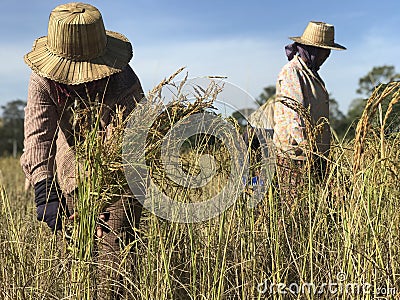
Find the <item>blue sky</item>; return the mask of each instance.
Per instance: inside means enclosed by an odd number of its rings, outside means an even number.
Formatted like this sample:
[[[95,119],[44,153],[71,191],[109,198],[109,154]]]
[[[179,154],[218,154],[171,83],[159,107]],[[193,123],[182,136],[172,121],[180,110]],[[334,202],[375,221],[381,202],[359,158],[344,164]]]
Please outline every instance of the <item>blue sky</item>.
[[[335,25],[336,42],[348,47],[347,51],[333,51],[330,57],[322,67],[320,73],[333,97],[338,101],[342,111],[346,112],[352,99],[357,98],[358,79],[368,73],[374,66],[394,65],[400,73],[400,61],[397,54],[400,50],[400,35],[398,31],[400,27],[400,2],[383,0],[379,1],[260,1],[221,1],[217,0],[191,1],[132,0],[96,1],[87,1],[98,7],[102,14],[107,29],[120,32],[127,36],[133,44],[135,52],[134,57],[130,64],[138,74],[146,91],[184,65],[190,77],[214,75],[227,76],[227,80],[245,90],[256,98],[265,86],[274,85],[279,70],[286,62],[283,47],[290,42],[288,36],[300,36],[310,20],[324,21]],[[50,11],[56,6],[66,1],[35,0],[27,1],[3,0],[0,21],[0,66],[0,106],[13,99],[26,99],[27,87],[30,70],[24,63],[22,58],[24,54],[30,51],[34,39],[47,34],[47,24]]]

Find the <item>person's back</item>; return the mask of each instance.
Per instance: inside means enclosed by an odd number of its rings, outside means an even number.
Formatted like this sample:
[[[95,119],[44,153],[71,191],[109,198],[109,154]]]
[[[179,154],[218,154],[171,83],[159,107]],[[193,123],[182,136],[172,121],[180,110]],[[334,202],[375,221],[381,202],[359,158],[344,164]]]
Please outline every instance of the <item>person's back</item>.
[[[54,176],[49,170],[51,166],[43,164],[43,159],[55,157],[56,172],[58,181],[64,193],[69,195],[75,188],[75,154],[69,150],[75,143],[74,139],[73,114],[77,109],[76,105],[87,106],[87,102],[96,98],[103,104],[101,124],[106,129],[117,106],[123,107],[125,116],[132,112],[136,105],[143,97],[143,93],[139,79],[128,64],[121,72],[104,79],[77,85],[65,85],[39,75],[33,72],[30,79],[27,106],[25,110],[25,150],[21,158],[21,163],[27,177],[34,185],[45,176]],[[37,143],[37,131],[41,131],[41,143],[53,143],[50,152],[55,154],[49,156],[48,147],[31,147]],[[47,130],[40,128],[43,124],[46,115]]]
[[[309,22],[302,36],[289,38],[295,42],[284,47],[289,62],[282,69],[278,76],[276,86],[276,99],[274,107],[274,143],[276,147],[277,177],[282,199],[289,203],[298,196],[298,187],[302,186],[305,175],[310,173],[304,169],[310,166],[312,175],[318,180],[323,178],[326,172],[330,146],[329,113],[329,94],[321,77],[318,72],[320,68],[329,56],[332,50],[342,50],[346,48],[334,42],[334,26],[323,22]]]
[[[309,114],[311,126],[315,126],[319,122],[325,122],[329,119],[329,95],[321,78],[316,76],[307,66],[299,56],[295,55],[282,69],[278,77],[276,87],[276,99],[274,103],[274,143],[282,155],[301,160],[305,160],[305,153],[302,153],[299,147],[306,146],[307,139],[306,126],[304,118]],[[315,139],[318,153],[327,155],[329,150],[330,140],[330,133],[328,124],[326,122],[321,132]],[[306,115],[301,115],[302,109]]]
[[[127,117],[144,95],[139,79],[128,64],[133,55],[132,46],[127,38],[121,34],[105,30],[101,14],[98,9],[89,4],[79,3],[69,3],[58,6],[51,12],[48,27],[48,35],[37,39],[34,43],[32,51],[25,55],[24,59],[33,72],[30,78],[27,106],[25,110],[25,127],[24,152],[21,158],[21,164],[27,178],[34,188],[38,220],[46,222],[52,231],[62,230],[63,215],[73,219],[77,216],[74,212],[75,172],[75,163],[76,159],[73,147],[81,137],[76,126],[76,114],[80,109],[93,108],[101,115],[99,131],[106,130],[119,106]],[[134,227],[138,225],[142,207],[134,197],[121,197],[99,215],[99,222],[95,233],[100,240],[99,264],[105,264],[100,268],[101,278],[109,283],[110,287],[118,283],[118,275],[114,272],[111,278],[109,271],[119,266],[121,248],[135,238]],[[105,295],[100,296],[105,299]]]

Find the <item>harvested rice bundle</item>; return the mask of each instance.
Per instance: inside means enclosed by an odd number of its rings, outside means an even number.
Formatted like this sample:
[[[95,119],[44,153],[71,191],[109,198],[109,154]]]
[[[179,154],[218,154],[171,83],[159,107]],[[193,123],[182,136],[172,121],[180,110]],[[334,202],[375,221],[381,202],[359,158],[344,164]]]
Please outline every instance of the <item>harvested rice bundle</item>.
[[[123,110],[116,110],[110,126],[105,130],[101,130],[100,117],[103,107],[98,98],[83,109],[75,111],[76,134],[85,138],[77,138],[76,150],[78,165],[79,182],[77,202],[87,203],[81,210],[90,209],[90,215],[96,216],[122,197],[140,196],[148,193],[149,180],[153,182],[163,193],[172,199],[184,202],[198,202],[212,198],[226,186],[232,172],[232,155],[236,150],[231,147],[239,135],[238,127],[229,120],[217,115],[213,104],[224,87],[214,82],[205,88],[198,86],[193,87],[195,93],[189,94],[184,89],[187,76],[179,84],[173,83],[174,78],[183,70],[181,69],[164,81],[147,94],[147,98],[137,104],[137,108],[125,118]],[[177,128],[189,128],[194,134],[190,136],[183,136],[170,134]],[[166,90],[173,94],[171,102],[164,104]],[[215,137],[222,134],[228,142]],[[221,124],[233,129],[233,133],[225,129]],[[203,130],[205,122],[209,126],[210,130]],[[174,175],[172,169],[180,171]],[[164,152],[173,153],[166,157]],[[194,179],[198,180],[202,183],[195,183]]]

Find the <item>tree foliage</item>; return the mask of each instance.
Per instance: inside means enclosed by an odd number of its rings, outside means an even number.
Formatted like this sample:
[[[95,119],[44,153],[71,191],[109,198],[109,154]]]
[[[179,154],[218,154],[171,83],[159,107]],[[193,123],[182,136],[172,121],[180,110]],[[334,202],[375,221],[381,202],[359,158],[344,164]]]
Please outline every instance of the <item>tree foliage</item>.
[[[256,100],[257,103],[261,106],[267,102],[267,100],[274,96],[276,93],[276,86],[272,85],[271,85],[264,88],[262,93],[260,94]]]
[[[26,106],[26,102],[22,100],[14,100],[9,102],[5,105],[1,106],[2,110],[2,114],[0,130],[0,140],[2,141],[0,144],[0,155],[16,154],[16,152],[21,152],[23,148],[24,130],[24,107]]]
[[[359,79],[359,86],[356,92],[362,97],[354,99],[351,103],[346,117],[343,121],[343,127],[348,129],[348,138],[354,137],[355,131],[355,127],[362,114],[368,99],[375,89],[383,90],[386,84],[400,79],[400,74],[395,72],[395,67],[385,65],[383,66],[373,67],[371,71],[367,74]],[[388,120],[388,130],[393,131],[398,130],[400,123],[399,119],[400,111],[399,104],[395,104]],[[392,97],[390,96],[383,100],[381,105],[380,110],[383,115],[386,113],[389,103]]]
[[[236,120],[242,131],[247,126],[248,122],[246,115],[247,117],[256,110],[252,108],[244,108],[236,111],[232,113],[232,117]],[[267,100],[274,96],[276,93],[276,87],[272,85],[271,85],[264,88],[262,93],[256,98],[256,101],[259,106],[261,106],[267,102]]]
[[[346,130],[346,117],[343,113],[339,108],[339,104],[338,103],[332,96],[333,95],[329,95],[329,120],[330,124],[333,129],[337,134],[342,135]]]
[[[359,79],[359,87],[356,92],[361,95],[367,98],[371,95],[375,88],[382,84],[388,83],[400,79],[400,74],[396,73],[394,66],[390,66],[384,65],[385,66],[374,67],[368,74],[363,77]]]

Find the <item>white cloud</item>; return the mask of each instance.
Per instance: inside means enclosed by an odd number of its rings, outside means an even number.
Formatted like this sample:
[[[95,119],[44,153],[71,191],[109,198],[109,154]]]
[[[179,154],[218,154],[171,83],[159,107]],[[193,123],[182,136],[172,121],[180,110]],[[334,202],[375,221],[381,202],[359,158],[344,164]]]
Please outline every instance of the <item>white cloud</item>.
[[[228,81],[242,88],[254,97],[257,97],[262,91],[263,87],[275,84],[276,77],[281,67],[285,62],[283,47],[275,42],[271,42],[263,40],[247,39],[228,39],[219,39],[184,42],[185,41],[165,43],[161,45],[156,45],[137,47],[134,61],[131,63],[141,79],[145,89],[149,90],[160,81],[164,78],[169,76],[181,67],[186,66],[189,77],[204,76],[226,76]]]

